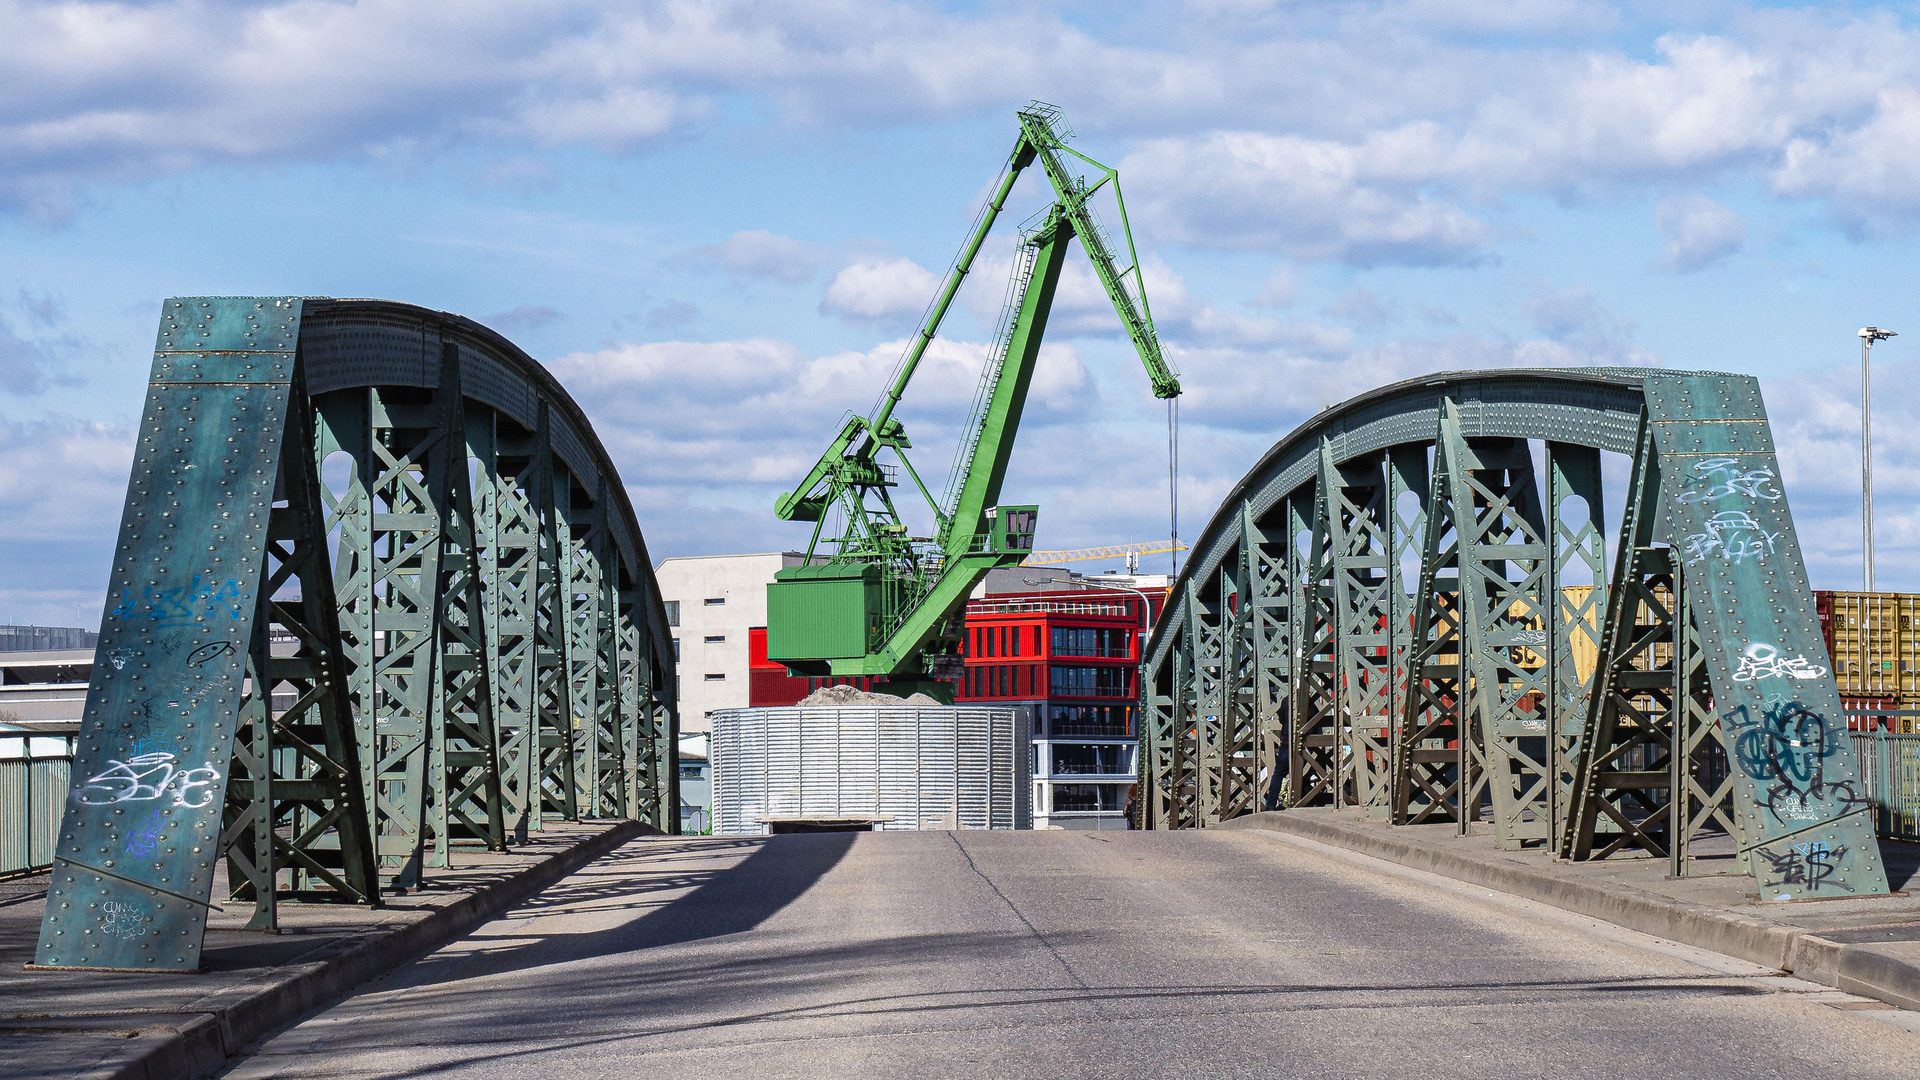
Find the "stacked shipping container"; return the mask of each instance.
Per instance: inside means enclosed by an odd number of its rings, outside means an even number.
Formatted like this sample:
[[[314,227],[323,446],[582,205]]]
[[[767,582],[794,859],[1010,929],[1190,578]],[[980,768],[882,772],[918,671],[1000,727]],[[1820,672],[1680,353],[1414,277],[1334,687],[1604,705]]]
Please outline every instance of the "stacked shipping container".
[[[1920,594],[1815,591],[1817,613],[1844,704],[1851,710],[1885,709],[1889,712],[1920,709]],[[1852,717],[1849,726],[1856,730],[1884,730],[1913,733],[1915,717],[1883,716],[1870,718]]]

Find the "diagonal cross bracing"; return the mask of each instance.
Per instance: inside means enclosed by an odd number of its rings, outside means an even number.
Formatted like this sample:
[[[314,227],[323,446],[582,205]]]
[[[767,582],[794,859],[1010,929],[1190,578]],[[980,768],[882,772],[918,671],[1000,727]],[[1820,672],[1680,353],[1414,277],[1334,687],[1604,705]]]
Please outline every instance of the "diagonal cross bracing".
[[[251,928],[274,931],[286,902],[379,903],[383,886],[412,886],[470,846],[498,849],[582,808],[677,830],[675,680],[666,615],[631,505],[583,412],[542,367],[493,331],[455,315],[382,301],[209,297],[166,301],[62,834],[38,966],[196,970],[208,905],[234,901],[252,907]],[[573,697],[578,673],[590,696]]]
[[[1354,807],[1404,825],[1436,823],[1493,834],[1503,847],[1547,845],[1574,859],[1639,855],[1666,858],[1675,874],[1693,873],[1696,846],[1707,838],[1753,872],[1766,899],[1875,894],[1886,890],[1868,801],[1847,743],[1759,392],[1751,377],[1707,373],[1598,369],[1459,373],[1394,384],[1323,412],[1277,445],[1229,495],[1195,546],[1144,659],[1143,827],[1190,828],[1273,805]],[[1285,755],[1285,800],[1255,795],[1268,724]],[[1606,522],[1602,455],[1618,455],[1630,475],[1621,522]]]

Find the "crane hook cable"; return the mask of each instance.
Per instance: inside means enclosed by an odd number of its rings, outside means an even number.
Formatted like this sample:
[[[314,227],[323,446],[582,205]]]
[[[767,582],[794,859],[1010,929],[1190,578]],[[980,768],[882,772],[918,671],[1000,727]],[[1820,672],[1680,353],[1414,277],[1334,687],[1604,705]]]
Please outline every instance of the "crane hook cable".
[[[1169,397],[1167,401],[1168,416],[1169,468],[1170,554],[1171,572],[1175,577],[1178,573],[1178,498],[1177,493],[1178,471],[1178,397]]]

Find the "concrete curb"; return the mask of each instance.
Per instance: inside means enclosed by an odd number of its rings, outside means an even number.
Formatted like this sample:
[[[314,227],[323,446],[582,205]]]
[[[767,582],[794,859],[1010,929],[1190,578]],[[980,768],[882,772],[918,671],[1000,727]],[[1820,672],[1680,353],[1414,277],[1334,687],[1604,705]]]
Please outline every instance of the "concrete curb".
[[[520,903],[633,838],[659,831],[638,821],[623,821],[510,876],[488,883],[410,923],[333,942],[298,962],[272,969],[250,982],[221,989],[174,1014],[156,1014],[136,1040],[153,1040],[128,1061],[97,1074],[105,1080],[171,1080],[210,1073],[250,1043],[412,959],[441,946]]]
[[[1424,846],[1374,831],[1283,812],[1267,812],[1229,820],[1215,828],[1284,832],[1456,880],[1497,890],[1645,933],[1790,972],[1797,977],[1913,1010],[1920,1010],[1920,956],[1901,956],[1888,949],[1833,941],[1814,931],[1767,922],[1718,908],[1689,903],[1620,884],[1581,882],[1522,866],[1502,865]]]

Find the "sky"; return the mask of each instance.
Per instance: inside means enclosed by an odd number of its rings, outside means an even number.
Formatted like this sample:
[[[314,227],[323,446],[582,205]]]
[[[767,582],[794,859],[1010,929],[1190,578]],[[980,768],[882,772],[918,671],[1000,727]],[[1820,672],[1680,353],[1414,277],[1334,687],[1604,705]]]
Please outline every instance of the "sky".
[[[1657,365],[1755,374],[1765,393],[1801,542],[1815,588],[1859,588],[1861,570],[1859,326],[1908,330],[1874,349],[1877,585],[1920,592],[1920,322],[1911,253],[1920,216],[1920,26],[1911,7],[1492,0],[1113,3],[666,2],[0,2],[0,622],[96,626],[162,299],[205,294],[381,297],[457,312],[494,326],[555,371],[615,456],[654,558],[804,547],[808,529],[773,518],[772,499],[805,474],[850,410],[869,410],[1014,143],[1014,110],[1037,98],[1061,106],[1081,151],[1118,169],[1162,342],[1181,375],[1181,534],[1191,537],[1261,453],[1316,411],[1383,383],[1435,371],[1522,366]],[[1079,254],[1065,273],[1002,501],[1041,504],[1041,548],[1147,541],[1168,533],[1166,413]],[[921,471],[943,477],[1001,304],[1018,224],[1048,202],[1042,178],[1025,177],[902,408]]]

